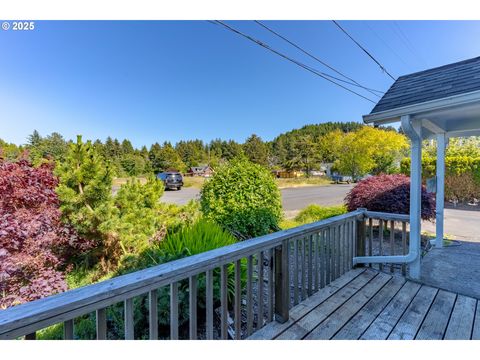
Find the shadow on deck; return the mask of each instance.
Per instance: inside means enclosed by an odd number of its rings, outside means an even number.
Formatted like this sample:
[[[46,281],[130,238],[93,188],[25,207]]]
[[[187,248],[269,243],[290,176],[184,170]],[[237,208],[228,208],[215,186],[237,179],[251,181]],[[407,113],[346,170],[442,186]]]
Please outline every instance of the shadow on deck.
[[[304,339],[308,340],[333,339],[372,339],[376,340],[389,339],[480,339],[480,307],[477,299],[407,280],[403,277],[382,272],[367,268],[358,268],[348,272],[312,296],[290,310],[290,319],[285,323],[272,322],[248,338],[252,340],[271,339]]]

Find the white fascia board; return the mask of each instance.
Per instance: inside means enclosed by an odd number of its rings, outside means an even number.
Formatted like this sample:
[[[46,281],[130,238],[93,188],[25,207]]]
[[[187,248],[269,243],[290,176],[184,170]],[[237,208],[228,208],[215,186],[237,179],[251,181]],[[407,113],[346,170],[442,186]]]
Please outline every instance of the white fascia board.
[[[368,124],[372,123],[376,125],[379,125],[401,121],[400,120],[401,115],[414,115],[440,109],[452,107],[471,103],[480,101],[480,90],[468,93],[456,95],[445,98],[433,100],[417,104],[409,105],[393,109],[362,116],[364,123]]]

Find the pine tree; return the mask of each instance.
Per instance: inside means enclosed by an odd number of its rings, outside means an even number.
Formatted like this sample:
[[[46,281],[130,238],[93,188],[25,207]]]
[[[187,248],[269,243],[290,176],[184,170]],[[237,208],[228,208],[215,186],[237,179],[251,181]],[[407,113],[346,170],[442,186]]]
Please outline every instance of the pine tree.
[[[252,134],[246,141],[243,147],[245,154],[249,160],[255,163],[260,165],[267,166],[268,164],[268,150],[266,145],[258,135]]]

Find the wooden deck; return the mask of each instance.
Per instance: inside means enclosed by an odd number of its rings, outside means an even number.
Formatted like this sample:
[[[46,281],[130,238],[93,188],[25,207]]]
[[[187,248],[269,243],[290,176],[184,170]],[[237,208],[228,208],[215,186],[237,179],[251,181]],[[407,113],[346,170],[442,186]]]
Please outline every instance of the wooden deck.
[[[291,309],[289,321],[283,324],[272,322],[248,338],[253,340],[270,339],[296,339],[317,340],[336,339],[340,340],[365,339],[381,340],[386,339],[480,339],[480,303],[477,299],[406,280],[402,277],[370,269],[359,268],[348,272],[312,296]]]

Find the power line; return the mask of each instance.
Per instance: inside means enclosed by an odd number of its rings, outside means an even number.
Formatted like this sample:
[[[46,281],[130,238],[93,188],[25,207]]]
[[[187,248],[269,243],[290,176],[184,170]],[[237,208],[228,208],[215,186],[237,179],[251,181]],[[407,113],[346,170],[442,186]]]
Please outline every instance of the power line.
[[[409,70],[411,65],[407,64],[407,63],[402,56],[398,55],[400,54],[396,52],[395,49],[390,46],[388,42],[383,39],[373,28],[373,27],[368,24],[367,22],[363,21],[363,25],[365,25],[381,42],[389,49],[390,49],[393,54],[405,65],[407,70]]]
[[[351,81],[357,86],[364,89],[374,95],[380,97],[375,92],[383,94],[384,92],[367,87],[362,85],[353,79],[344,74],[325,62],[288,39],[267,26],[260,21],[254,20],[254,22],[288,43],[308,56],[312,58],[323,65],[327,67],[336,73]]]
[[[221,25],[227,29],[245,38],[266,49],[297,65],[310,72],[338,86],[349,92],[354,94],[366,100],[376,104],[376,102],[362,95],[355,91],[344,86],[329,78],[329,77],[333,77],[318,71],[313,68],[302,63],[272,48],[267,44],[248,35],[243,33],[236,29],[222,22],[223,21],[216,20],[216,23]]]
[[[393,21],[393,25],[394,25],[393,29],[398,32],[400,38],[413,55],[417,57],[424,66],[428,66],[423,57],[418,53],[409,39],[405,33],[401,28],[396,21]]]
[[[332,20],[335,25],[344,33],[361,49],[380,67],[382,71],[386,73],[392,80],[396,81],[396,80],[387,70],[380,62],[376,60],[374,56],[369,52],[351,36],[349,33],[334,20]]]

